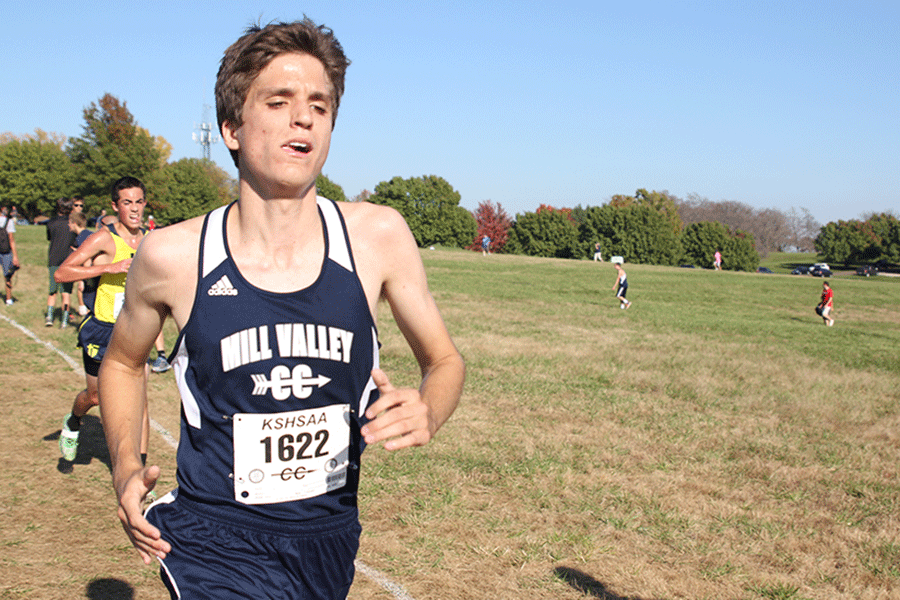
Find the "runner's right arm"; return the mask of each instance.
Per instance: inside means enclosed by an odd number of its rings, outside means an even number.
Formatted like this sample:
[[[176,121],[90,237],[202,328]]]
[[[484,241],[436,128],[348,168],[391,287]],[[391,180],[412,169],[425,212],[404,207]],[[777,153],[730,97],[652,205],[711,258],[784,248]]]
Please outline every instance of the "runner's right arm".
[[[145,467],[142,463],[140,453],[145,387],[145,362],[167,315],[167,308],[159,295],[161,279],[164,287],[165,277],[160,266],[154,264],[153,244],[149,244],[145,253],[143,245],[129,269],[124,304],[117,318],[112,337],[101,365],[99,377],[100,408],[111,459],[113,482],[119,503],[118,514],[126,533],[145,563],[149,565],[154,557],[164,558],[171,548],[167,542],[161,538],[159,530],[151,525],[142,515],[142,501],[155,485],[160,473],[159,466]]]
[[[66,259],[55,272],[54,277],[56,282],[61,283],[85,280],[105,274],[123,273],[128,272],[132,259],[126,259],[113,264],[109,263],[115,254],[115,243],[108,231],[100,230],[90,236],[73,252]]]

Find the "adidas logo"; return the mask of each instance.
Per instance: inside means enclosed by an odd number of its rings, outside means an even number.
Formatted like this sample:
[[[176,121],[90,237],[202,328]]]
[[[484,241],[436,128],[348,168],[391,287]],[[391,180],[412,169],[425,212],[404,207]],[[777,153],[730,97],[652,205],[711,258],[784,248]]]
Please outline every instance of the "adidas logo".
[[[207,293],[211,296],[234,296],[238,295],[238,290],[233,287],[227,276],[222,276],[217,282],[210,287]]]

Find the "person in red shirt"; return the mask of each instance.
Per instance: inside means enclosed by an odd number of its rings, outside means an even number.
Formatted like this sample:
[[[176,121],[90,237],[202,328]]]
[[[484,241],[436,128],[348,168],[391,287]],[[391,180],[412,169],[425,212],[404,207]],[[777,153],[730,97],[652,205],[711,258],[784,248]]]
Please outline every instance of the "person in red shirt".
[[[833,326],[835,320],[830,316],[833,309],[833,292],[828,281],[824,281],[820,304],[822,317],[826,326]]]

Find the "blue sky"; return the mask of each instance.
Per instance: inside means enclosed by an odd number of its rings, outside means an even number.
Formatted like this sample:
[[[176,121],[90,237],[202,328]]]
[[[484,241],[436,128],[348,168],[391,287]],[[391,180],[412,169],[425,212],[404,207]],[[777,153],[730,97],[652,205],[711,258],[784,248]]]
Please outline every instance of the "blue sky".
[[[4,0],[0,13],[0,132],[31,133],[36,128],[75,137],[82,133],[83,109],[108,92],[125,101],[138,123],[173,146],[172,160],[203,155],[191,136],[205,115],[214,122],[213,82],[223,50],[253,21],[293,20],[306,15],[333,28],[352,62],[325,173],[351,197],[395,176],[441,175],[460,193],[463,207],[474,209],[482,199],[498,202],[512,215],[535,210],[541,202],[560,207],[603,205],[614,194],[633,194],[638,188],[745,203],[757,208],[808,208],[821,223],[884,211],[900,212],[900,4],[894,0],[866,2],[604,2],[482,2],[450,1],[364,3],[345,1],[89,2],[15,3]],[[212,159],[233,175],[237,174],[221,141],[213,147]]]

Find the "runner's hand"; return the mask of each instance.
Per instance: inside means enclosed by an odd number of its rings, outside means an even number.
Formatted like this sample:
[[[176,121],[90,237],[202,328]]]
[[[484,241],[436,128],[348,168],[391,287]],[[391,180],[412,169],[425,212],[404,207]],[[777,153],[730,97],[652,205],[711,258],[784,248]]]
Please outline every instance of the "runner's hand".
[[[127,273],[129,269],[133,259],[131,258],[127,258],[115,263],[110,264],[109,273],[112,274],[116,274]]]
[[[365,414],[370,420],[361,430],[367,444],[385,440],[384,447],[389,451],[413,446],[421,446],[430,441],[436,431],[430,408],[422,399],[418,390],[413,388],[395,388],[390,382],[386,374],[381,369],[373,369],[372,376],[380,393],[379,399],[368,407]]]
[[[154,557],[163,559],[171,549],[170,545],[161,538],[160,531],[146,520],[143,515],[142,504],[145,497],[155,486],[161,470],[157,465],[138,469],[127,479],[119,496],[118,515],[126,533],[141,557],[144,563],[149,565]]]

